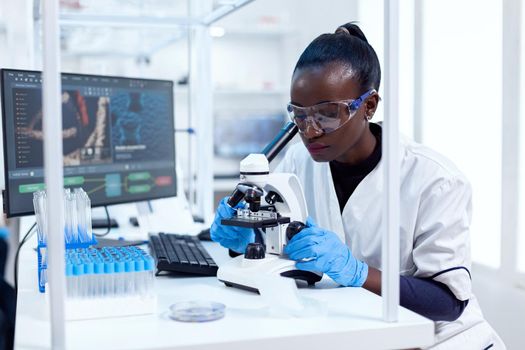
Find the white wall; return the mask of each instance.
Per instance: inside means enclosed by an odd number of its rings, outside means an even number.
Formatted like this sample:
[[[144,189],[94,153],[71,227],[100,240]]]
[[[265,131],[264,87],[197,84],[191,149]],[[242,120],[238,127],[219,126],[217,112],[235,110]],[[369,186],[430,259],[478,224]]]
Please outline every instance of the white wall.
[[[467,176],[471,182],[473,190],[473,214],[471,230],[473,260],[496,268],[500,263],[501,189],[501,93],[502,65],[501,61],[502,33],[502,1],[486,0],[467,0],[461,1],[445,0],[438,2],[425,2],[424,45],[425,60],[423,89],[424,89],[423,139],[425,143],[451,158]],[[474,7],[476,15],[472,16]]]

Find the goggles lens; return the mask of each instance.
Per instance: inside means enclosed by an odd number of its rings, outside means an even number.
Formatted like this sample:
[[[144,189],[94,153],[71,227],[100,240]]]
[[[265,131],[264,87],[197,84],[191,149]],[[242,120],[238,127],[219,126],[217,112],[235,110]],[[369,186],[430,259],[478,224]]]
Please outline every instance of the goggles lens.
[[[288,103],[287,110],[290,118],[298,127],[300,133],[306,132],[309,126],[314,128],[314,130],[324,133],[330,133],[338,129],[350,120],[356,113],[360,106],[367,97],[375,93],[375,90],[370,90],[357,99],[332,102],[327,102],[308,107],[301,107]]]

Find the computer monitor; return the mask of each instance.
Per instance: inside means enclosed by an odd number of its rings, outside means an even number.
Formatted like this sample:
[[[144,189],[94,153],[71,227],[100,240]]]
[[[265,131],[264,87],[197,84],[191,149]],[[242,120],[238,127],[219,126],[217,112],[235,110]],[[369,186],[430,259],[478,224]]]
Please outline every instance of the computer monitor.
[[[173,85],[172,81],[74,74],[62,74],[62,127],[64,170],[64,187],[82,187],[89,195],[93,206],[99,206],[175,196],[177,192],[176,181],[173,99]],[[4,201],[4,211],[8,217],[33,214],[32,193],[45,188],[43,167],[42,96],[42,72],[2,69],[1,74],[5,182]]]
[[[214,137],[214,154],[219,157],[228,158],[240,159],[251,153],[260,153],[264,148],[278,133],[283,126],[286,120],[286,116],[283,112],[275,111],[256,111],[252,112],[238,112],[218,113],[215,118]]]

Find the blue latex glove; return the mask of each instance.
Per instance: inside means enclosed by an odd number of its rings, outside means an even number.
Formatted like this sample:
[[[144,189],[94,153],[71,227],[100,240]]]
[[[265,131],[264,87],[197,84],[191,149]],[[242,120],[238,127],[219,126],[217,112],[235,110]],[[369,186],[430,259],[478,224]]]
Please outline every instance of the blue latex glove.
[[[295,266],[301,270],[325,273],[340,285],[347,286],[361,287],[367,279],[368,273],[368,265],[365,263],[356,259],[352,254],[350,250],[339,238],[336,234],[330,231],[318,227],[309,216],[306,223],[307,227],[293,237],[287,245],[284,250],[290,259],[298,261]]]
[[[255,234],[253,229],[231,226],[221,225],[221,219],[230,218],[235,214],[235,209],[230,207],[227,203],[228,197],[224,197],[221,201],[217,209],[215,218],[210,230],[210,235],[212,240],[221,244],[222,246],[240,253],[244,253],[247,245],[255,241]],[[236,208],[241,207],[240,203]]]

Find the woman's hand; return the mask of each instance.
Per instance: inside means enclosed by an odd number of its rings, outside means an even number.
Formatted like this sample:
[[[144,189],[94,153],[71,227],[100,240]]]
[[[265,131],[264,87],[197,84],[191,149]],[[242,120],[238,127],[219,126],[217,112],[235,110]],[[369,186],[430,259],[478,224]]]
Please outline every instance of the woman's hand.
[[[230,207],[227,203],[228,197],[225,197],[220,203],[217,209],[215,218],[210,230],[210,235],[212,240],[219,243],[224,247],[228,248],[238,253],[244,253],[247,245],[255,240],[255,234],[253,229],[231,226],[221,225],[221,219],[230,218],[235,214],[235,209]]]
[[[368,274],[368,265],[365,263],[356,259],[352,254],[350,250],[339,238],[336,234],[330,231],[317,227],[309,216],[306,223],[307,227],[292,238],[284,250],[290,259],[297,261],[296,265],[298,269],[325,273],[335,281],[341,285],[348,286],[361,287],[366,281]]]

